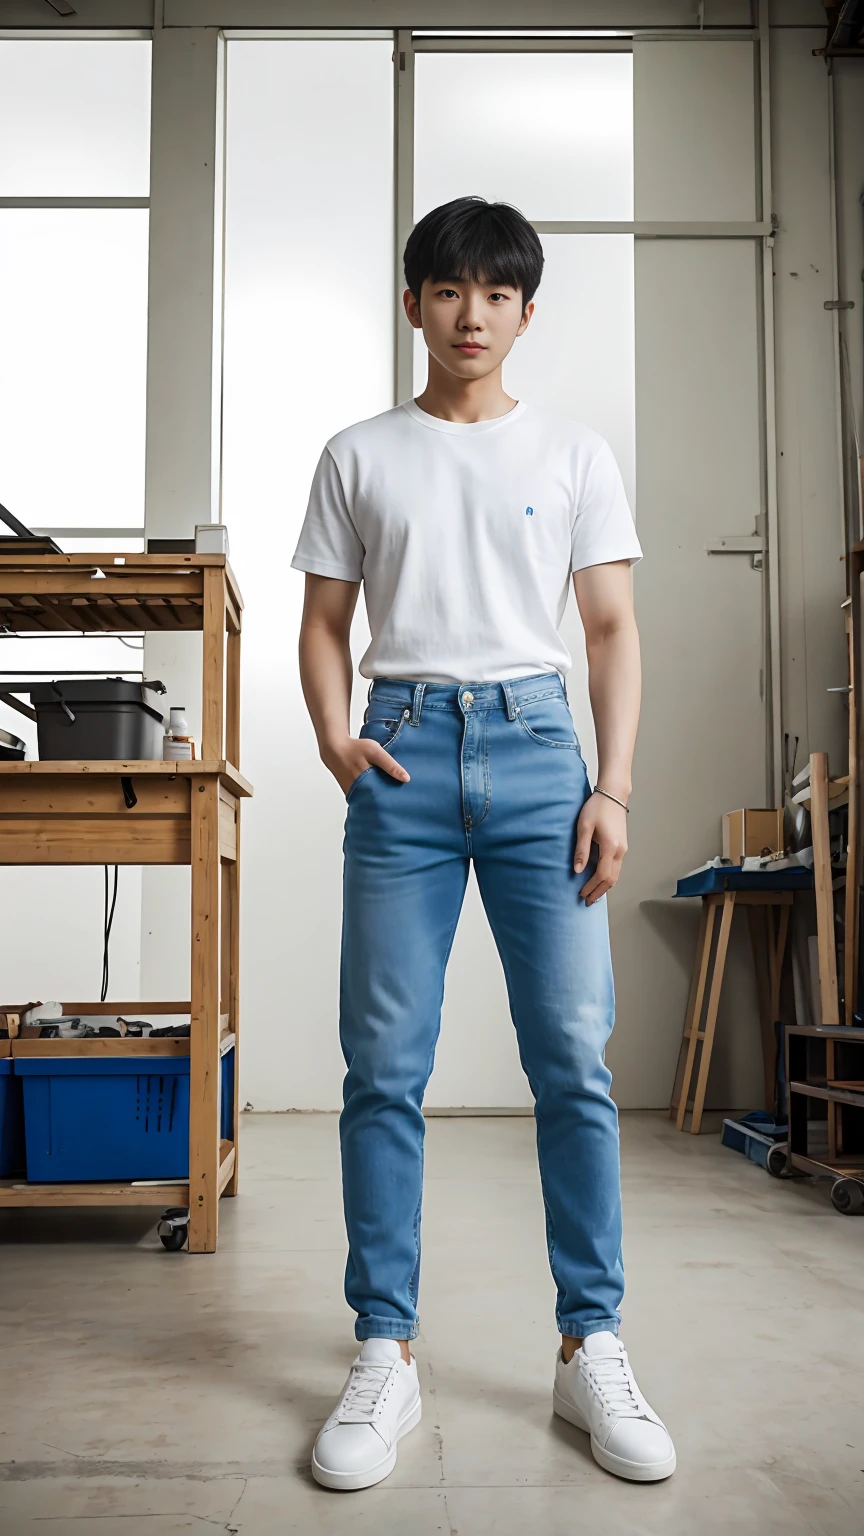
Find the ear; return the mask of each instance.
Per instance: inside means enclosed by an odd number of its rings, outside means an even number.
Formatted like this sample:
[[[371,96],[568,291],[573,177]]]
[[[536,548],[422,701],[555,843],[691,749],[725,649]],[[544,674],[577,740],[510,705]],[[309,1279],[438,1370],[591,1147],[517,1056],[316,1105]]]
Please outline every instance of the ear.
[[[416,329],[422,329],[422,322],[419,302],[409,288],[403,292],[403,303],[406,315],[411,325]]]
[[[517,337],[522,335],[527,328],[533,315],[535,306],[532,300],[525,308],[519,327],[516,333]]]

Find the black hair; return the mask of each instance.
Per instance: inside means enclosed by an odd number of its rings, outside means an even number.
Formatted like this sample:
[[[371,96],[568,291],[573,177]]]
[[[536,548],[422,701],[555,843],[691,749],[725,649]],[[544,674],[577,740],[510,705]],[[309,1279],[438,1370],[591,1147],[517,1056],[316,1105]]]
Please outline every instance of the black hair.
[[[408,239],[403,257],[406,284],[419,303],[423,280],[438,282],[450,278],[490,284],[498,283],[521,290],[523,310],[531,300],[541,280],[544,261],[542,246],[536,232],[521,212],[510,204],[500,202],[490,203],[480,196],[467,196],[453,200],[430,211],[418,222]]]

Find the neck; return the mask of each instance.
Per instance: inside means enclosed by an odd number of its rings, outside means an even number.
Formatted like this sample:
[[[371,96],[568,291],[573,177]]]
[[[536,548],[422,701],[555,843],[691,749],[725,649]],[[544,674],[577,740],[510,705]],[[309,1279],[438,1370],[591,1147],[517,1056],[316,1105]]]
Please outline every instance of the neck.
[[[429,414],[454,423],[469,424],[492,419],[507,414],[518,403],[503,390],[501,366],[481,379],[462,379],[448,372],[430,354],[427,383],[423,393],[416,397],[416,404]]]

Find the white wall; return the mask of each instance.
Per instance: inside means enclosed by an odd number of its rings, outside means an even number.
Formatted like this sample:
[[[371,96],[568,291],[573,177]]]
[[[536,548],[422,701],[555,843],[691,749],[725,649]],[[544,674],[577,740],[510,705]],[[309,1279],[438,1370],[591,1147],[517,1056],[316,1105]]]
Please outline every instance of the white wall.
[[[780,511],[781,611],[784,722],[791,734],[800,736],[799,768],[811,751],[827,750],[833,772],[845,771],[847,712],[845,696],[826,691],[847,681],[844,633],[839,607],[845,596],[841,496],[836,437],[836,388],[831,315],[823,306],[832,297],[829,154],[829,91],[825,64],[811,53],[825,41],[821,31],[802,28],[773,28],[772,134],[775,146],[774,210],[779,218],[774,257],[777,342],[778,495]],[[848,234],[859,233],[852,202],[854,126],[849,109],[857,93],[847,74],[842,91],[843,113],[838,128],[848,171],[842,203]],[[860,336],[860,279],[853,297],[859,301],[849,331]],[[858,154],[858,198],[864,183],[864,159]]]

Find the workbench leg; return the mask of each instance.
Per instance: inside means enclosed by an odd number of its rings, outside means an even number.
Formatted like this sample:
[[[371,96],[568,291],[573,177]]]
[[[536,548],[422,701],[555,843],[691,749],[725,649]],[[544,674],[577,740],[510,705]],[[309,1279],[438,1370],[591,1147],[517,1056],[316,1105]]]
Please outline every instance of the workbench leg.
[[[220,567],[205,567],[203,571],[203,604],[202,737],[201,756],[204,761],[218,761],[223,758],[225,701],[225,632],[226,622],[224,569]]]
[[[853,561],[850,571],[850,589],[851,599],[848,621],[848,643],[850,690],[849,697],[848,802],[844,945],[844,1022],[853,1026],[857,1001],[858,975],[860,880],[861,859],[859,817],[859,670],[857,653],[861,636],[861,572],[857,562]]]
[[[238,1191],[240,1098],[239,1081],[240,1045],[239,1012],[239,892],[240,806],[238,801],[236,816],[236,856],[234,860],[224,860],[222,866],[222,997],[221,1010],[228,1013],[229,1029],[235,1036],[234,1055],[233,1127],[234,1163],[232,1174],[224,1192],[225,1196],[235,1196]]]
[[[812,753],[810,759],[811,825],[814,863],[814,879],[816,899],[820,1002],[822,1018],[818,1022],[824,1026],[839,1026],[839,998],[836,953],[833,883],[830,849],[830,835],[828,815],[828,757],[826,753]]]
[[[220,921],[219,784],[217,777],[191,778],[191,1027],[190,1050],[190,1205],[189,1252],[206,1253],[216,1250],[218,1222],[220,1128],[219,1124],[220,972],[219,937]]]
[[[695,1051],[695,1032],[700,1022],[713,929],[714,904],[706,897],[702,897],[700,921],[683,1031],[669,1111],[670,1119],[678,1119],[678,1129],[683,1129],[683,1116],[679,1115],[679,1106],[683,1102],[686,1109]]]
[[[763,1108],[770,1114],[774,1113],[776,1093],[776,1050],[775,1015],[772,1008],[773,990],[772,984],[773,968],[773,921],[771,908],[757,905],[748,905],[746,909],[752,949],[759,1013],[763,1069]]]
[[[226,644],[226,704],[225,727],[225,756],[228,762],[239,769],[240,765],[240,678],[241,656],[241,631],[228,630]]]
[[[732,919],[735,905],[735,892],[727,892],[724,896],[720,927],[705,1021],[704,1032],[690,1130],[692,1135],[698,1134],[701,1128],[712,1051]]]

